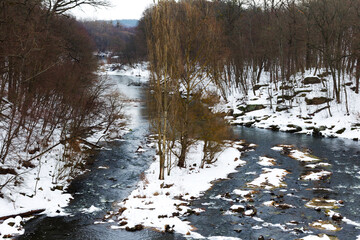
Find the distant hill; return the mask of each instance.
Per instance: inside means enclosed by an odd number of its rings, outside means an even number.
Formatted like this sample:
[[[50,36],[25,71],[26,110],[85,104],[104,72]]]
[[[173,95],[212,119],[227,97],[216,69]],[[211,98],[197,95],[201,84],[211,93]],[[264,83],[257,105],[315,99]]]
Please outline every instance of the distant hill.
[[[122,24],[123,26],[128,28],[135,27],[138,25],[139,20],[135,19],[122,19],[118,20],[113,20],[113,24],[116,25],[117,22],[120,22],[121,26]]]

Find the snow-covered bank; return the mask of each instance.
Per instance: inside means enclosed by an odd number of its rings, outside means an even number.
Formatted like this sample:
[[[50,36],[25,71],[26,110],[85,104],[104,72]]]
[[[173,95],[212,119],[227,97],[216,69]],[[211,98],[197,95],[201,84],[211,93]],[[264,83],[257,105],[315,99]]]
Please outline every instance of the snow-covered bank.
[[[145,62],[141,63],[138,63],[133,66],[114,64],[104,64],[101,69],[102,73],[109,75],[116,75],[129,76],[136,77],[142,80],[147,82],[149,78],[150,74],[149,70],[148,69],[148,64]]]
[[[346,91],[341,91],[341,103],[337,103],[328,89],[332,89],[332,81],[330,76],[325,77],[321,75],[321,77],[314,76],[312,71],[308,71],[303,74],[298,74],[295,78],[300,80],[295,80],[285,84],[270,82],[269,76],[265,73],[260,77],[260,82],[248,91],[246,95],[235,89],[228,93],[228,102],[223,103],[223,110],[228,112],[230,115],[228,119],[232,124],[271,129],[277,131],[282,131],[294,133],[301,133],[329,137],[337,137],[351,139],[358,141],[360,138],[360,111],[358,107],[360,103],[360,94],[356,94],[353,90],[353,83],[346,79],[343,87]]]
[[[1,184],[4,184],[9,181],[1,190],[0,205],[0,217],[6,221],[0,222],[0,238],[10,237],[24,232],[23,223],[26,220],[19,216],[15,217],[17,215],[28,217],[32,215],[31,212],[36,211],[41,212],[50,216],[65,214],[62,209],[68,204],[71,198],[71,194],[65,194],[64,191],[73,177],[81,173],[83,171],[76,167],[64,167],[68,163],[62,157],[67,151],[66,146],[59,144],[50,151],[38,157],[33,161],[33,165],[28,167],[21,167],[16,165],[16,163],[7,163],[6,166],[2,165],[0,169],[17,169],[12,173],[4,174],[0,175]],[[73,155],[70,161],[74,161],[75,165],[80,165],[84,164],[83,156],[80,152]],[[35,155],[19,151],[22,159],[31,159]],[[52,140],[54,146],[59,139],[55,134]],[[6,216],[15,215],[7,220]]]
[[[360,111],[358,107],[360,103],[360,94],[357,94],[352,90],[353,86],[349,80],[345,79],[344,88],[347,90],[341,92],[341,103],[337,103],[330,92],[326,89],[332,89],[332,83],[331,76],[323,77],[314,76],[314,70],[309,70],[303,74],[299,73],[294,77],[303,81],[295,81],[283,85],[280,83],[275,84],[270,82],[270,77],[266,72],[261,75],[260,82],[254,86],[254,90],[249,88],[247,95],[243,94],[240,90],[233,87],[224,90],[228,96],[227,101],[223,100],[215,109],[229,113],[228,120],[234,125],[241,125],[268,129],[293,133],[302,133],[317,136],[347,138],[347,139],[360,140]],[[103,66],[103,72],[109,75],[122,75],[138,77],[141,82],[146,82],[150,74],[147,63],[140,63],[132,67],[126,66],[119,67],[117,64],[107,64]],[[310,78],[315,78],[321,81],[304,81]],[[216,89],[211,84],[207,88]]]
[[[215,163],[210,165],[206,164],[204,168],[200,168],[202,156],[202,144],[200,141],[190,149],[186,168],[175,168],[171,171],[171,175],[166,177],[164,181],[158,180],[159,172],[159,160],[157,157],[143,176],[142,180],[128,198],[118,204],[119,210],[115,214],[118,220],[116,225],[112,226],[113,229],[125,229],[129,231],[141,230],[143,228],[152,228],[159,231],[170,232],[174,231],[193,238],[202,238],[202,236],[196,233],[190,222],[182,221],[180,217],[192,214],[201,214],[202,209],[192,209],[188,201],[198,198],[207,190],[211,187],[214,181],[227,178],[228,174],[235,172],[237,167],[242,166],[246,163],[240,159],[240,150],[244,142],[239,142],[227,143],[222,152],[219,154],[218,159]],[[111,216],[104,217],[111,219]]]
[[[7,238],[23,234],[24,230],[23,226],[26,221],[34,215],[39,213],[53,216],[66,215],[63,208],[67,206],[72,198],[70,194],[66,193],[67,188],[74,178],[86,172],[86,160],[92,148],[98,148],[97,144],[99,140],[115,139],[119,138],[129,131],[127,119],[122,118],[116,118],[104,134],[108,124],[104,119],[99,119],[92,124],[96,126],[89,135],[88,137],[71,139],[63,141],[60,141],[63,137],[60,129],[55,129],[50,139],[46,142],[46,146],[40,143],[41,139],[38,140],[38,146],[32,151],[24,151],[22,146],[24,142],[19,142],[16,149],[8,159],[5,164],[0,164],[0,239]],[[36,126],[34,132],[39,133],[35,136],[40,136],[41,127]],[[108,91],[118,91],[117,86],[113,85]],[[84,209],[84,211],[92,211],[95,209]],[[129,103],[132,107],[135,103]],[[133,112],[129,111],[127,112],[133,115]],[[118,110],[113,109],[115,113]],[[1,130],[0,134],[4,134]]]

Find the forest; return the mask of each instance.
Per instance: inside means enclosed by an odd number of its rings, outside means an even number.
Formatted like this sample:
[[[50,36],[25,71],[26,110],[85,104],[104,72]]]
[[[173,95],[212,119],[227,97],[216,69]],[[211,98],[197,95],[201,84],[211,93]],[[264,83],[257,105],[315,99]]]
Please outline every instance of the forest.
[[[332,116],[329,101],[333,99],[339,104],[346,103],[347,114],[350,114],[348,94],[346,85],[351,87],[351,91],[358,94],[360,73],[359,62],[359,29],[360,5],[358,1],[350,0],[266,1],[222,1],[183,1],[160,1],[154,6],[146,11],[140,22],[145,35],[151,72],[150,87],[152,91],[154,107],[152,119],[154,130],[157,134],[161,168],[172,165],[171,156],[175,156],[175,161],[180,168],[185,166],[186,154],[194,139],[205,140],[204,157],[214,155],[218,144],[228,136],[223,130],[215,131],[210,127],[222,117],[213,115],[214,111],[205,112],[216,104],[216,96],[226,99],[234,91],[240,92],[244,97],[267,85],[270,106],[274,105],[271,92],[281,91],[283,96],[277,97],[277,103],[285,102],[291,109],[293,96],[289,95],[289,90],[294,91],[294,87],[305,82],[297,76],[312,69],[314,75],[319,74],[313,81],[322,83],[326,97],[305,100],[308,105],[329,104],[315,113],[327,109]],[[265,74],[269,79],[268,84],[262,86],[260,80]],[[175,141],[180,144],[180,152],[172,151]],[[320,80],[328,76],[329,81]],[[203,160],[213,162],[213,158]],[[207,98],[213,100],[211,105]],[[226,123],[218,123],[225,127]],[[159,178],[163,180],[163,172]],[[217,126],[213,129],[221,129]]]
[[[20,172],[33,168],[41,164],[40,157],[61,144],[64,148],[57,160],[71,169],[79,167],[82,158],[77,157],[83,137],[95,130],[106,126],[115,114],[111,100],[114,96],[104,91],[107,87],[105,80],[95,74],[98,68],[98,61],[94,54],[96,47],[85,27],[79,22],[64,13],[78,5],[77,1],[68,1],[6,0],[0,2],[0,60],[1,64],[0,85],[0,173],[10,176],[0,183],[0,191],[9,183],[21,182]],[[85,4],[104,4],[106,2],[92,1],[81,1]],[[54,183],[63,173],[58,176],[54,173]],[[66,173],[71,175],[74,170]]]

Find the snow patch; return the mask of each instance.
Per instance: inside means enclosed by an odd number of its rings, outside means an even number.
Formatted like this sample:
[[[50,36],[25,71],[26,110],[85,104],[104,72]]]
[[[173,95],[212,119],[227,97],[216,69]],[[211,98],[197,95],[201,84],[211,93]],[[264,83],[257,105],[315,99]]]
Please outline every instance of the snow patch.
[[[16,218],[9,218],[5,220],[1,225],[0,223],[0,236],[1,238],[5,238],[7,234],[9,237],[12,236],[20,235],[24,234],[25,230],[23,227],[23,218],[19,216],[14,217]]]
[[[291,150],[289,156],[290,157],[299,161],[304,162],[316,162],[320,161],[320,159],[316,157],[310,155],[310,154],[297,150]]]
[[[81,212],[86,213],[91,213],[101,211],[101,208],[95,207],[94,205],[90,206],[92,207],[86,208],[81,209]]]
[[[309,235],[305,237],[300,239],[301,240],[331,240],[331,239],[328,235],[324,234],[319,234],[321,235]]]
[[[320,180],[327,177],[331,176],[332,174],[331,172],[323,170],[322,170],[318,172],[310,172],[306,174],[301,176],[300,179],[303,180]]]
[[[258,163],[259,165],[264,166],[275,166],[276,164],[276,160],[274,158],[270,158],[265,156],[263,157],[259,157],[259,161],[260,160]]]
[[[285,176],[290,173],[289,172],[283,169],[279,169],[277,168],[273,169],[267,168],[263,168],[263,171],[261,175],[257,178],[251,182],[246,184],[250,187],[258,188],[271,189],[277,188],[286,187],[286,183],[284,181],[283,183]]]
[[[320,167],[331,167],[331,164],[327,163],[318,163],[314,164],[309,164],[304,167],[308,168],[312,168],[312,169]]]
[[[238,166],[242,166],[247,162],[239,160],[240,156],[239,150],[233,147],[227,147],[218,157],[218,161],[212,165],[206,165],[203,169],[199,168],[202,157],[202,141],[190,148],[187,162],[188,168],[175,168],[171,171],[171,175],[166,177],[164,181],[158,180],[159,172],[159,161],[158,156],[155,162],[151,164],[149,169],[145,172],[145,176],[128,198],[119,204],[120,213],[118,219],[122,224],[119,228],[133,227],[139,224],[149,228],[153,228],[162,231],[166,230],[166,225],[173,226],[173,230],[188,237],[201,238],[202,236],[196,233],[195,230],[188,221],[182,221],[178,216],[185,216],[191,214],[199,214],[200,211],[191,208],[187,201],[200,197],[203,193],[211,187],[214,180],[223,179],[227,178],[228,174],[235,172]]]
[[[209,237],[206,239],[213,240],[241,240],[241,238],[231,237],[217,236],[211,236],[213,237]]]

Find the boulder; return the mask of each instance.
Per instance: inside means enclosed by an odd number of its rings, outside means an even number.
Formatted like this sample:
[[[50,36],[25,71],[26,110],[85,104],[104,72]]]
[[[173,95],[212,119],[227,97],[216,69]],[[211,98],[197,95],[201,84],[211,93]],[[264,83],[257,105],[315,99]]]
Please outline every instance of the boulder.
[[[14,169],[10,168],[4,168],[0,167],[0,175],[7,175],[5,174],[17,175],[17,173]]]
[[[286,126],[289,128],[292,128],[290,129],[289,129],[285,132],[294,133],[302,131],[302,128],[300,126],[292,125],[294,124],[290,124]]]
[[[307,98],[305,98],[305,100],[308,106],[309,105],[318,105],[326,103],[331,101],[332,99],[325,97],[315,97],[311,99]]]
[[[293,89],[293,86],[283,85],[284,86],[280,86],[280,90],[289,90]]]
[[[144,226],[140,224],[138,224],[133,227],[126,227],[125,230],[131,232],[140,231],[144,229]]]
[[[277,125],[271,125],[269,126],[272,131],[279,131],[280,129],[281,128]]]
[[[276,98],[279,99],[281,98],[283,100],[290,100],[294,98],[294,95],[280,95]]]
[[[284,105],[280,105],[276,107],[276,111],[279,112],[284,111],[289,109],[289,107]]]
[[[310,89],[298,89],[294,91],[294,95],[297,95],[303,93],[309,93],[313,91]]]
[[[337,131],[336,130],[336,134],[341,134],[345,132],[346,128],[343,128]]]
[[[239,110],[245,113],[248,112],[259,110],[266,108],[266,106],[259,104],[248,104],[250,105],[242,106],[238,107]]]
[[[260,89],[262,87],[266,87],[270,85],[266,84],[257,84],[253,87],[253,91],[254,89],[255,91]]]
[[[317,84],[321,83],[321,79],[317,77],[306,77],[303,81],[303,83],[307,85],[308,84]]]

